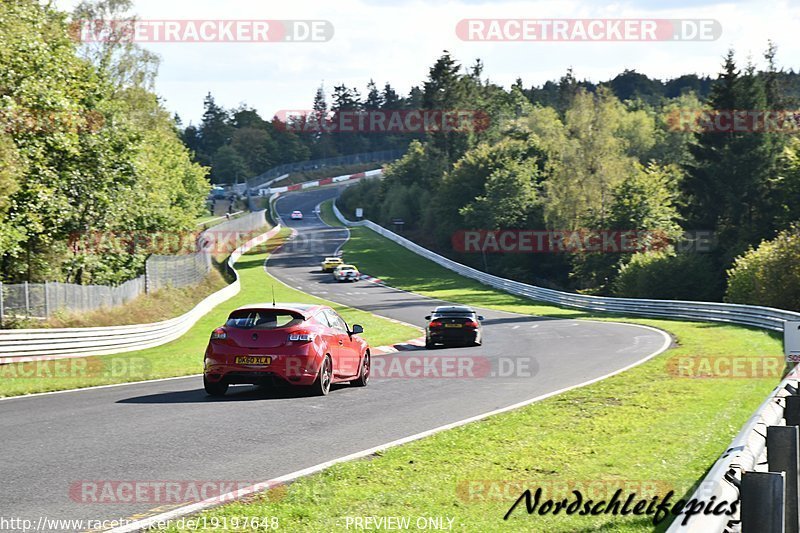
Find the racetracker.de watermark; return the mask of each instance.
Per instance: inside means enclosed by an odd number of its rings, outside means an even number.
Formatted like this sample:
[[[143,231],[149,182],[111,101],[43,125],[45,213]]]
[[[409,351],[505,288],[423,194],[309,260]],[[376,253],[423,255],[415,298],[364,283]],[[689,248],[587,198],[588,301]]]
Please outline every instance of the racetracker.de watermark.
[[[543,497],[555,499],[567,497],[577,490],[589,498],[597,500],[608,499],[619,489],[637,494],[644,498],[650,498],[676,489],[675,483],[664,480],[642,479],[633,480],[629,479],[543,479],[514,480],[480,479],[463,480],[458,483],[456,489],[457,496],[460,501],[473,504],[487,502],[509,502],[519,497],[520,493],[530,487],[541,488]],[[686,483],[684,489],[691,488],[692,484]]]
[[[481,110],[443,110],[418,109],[414,110],[341,110],[320,115],[316,110],[280,110],[274,115],[280,120],[281,128],[297,133],[360,133],[393,134],[454,133],[476,132],[486,130],[490,122],[489,115]]]
[[[399,353],[371,358],[371,377],[376,378],[417,379],[456,379],[531,378],[537,376],[539,369],[539,363],[534,357],[524,356],[502,356],[496,357],[478,356],[425,354],[415,355]]]
[[[68,240],[68,247],[73,253],[102,255],[107,254],[129,254],[134,253],[168,255],[190,254],[201,251],[217,254],[229,254],[238,248],[240,244],[260,235],[259,231],[230,231],[210,229],[203,231],[159,231],[155,232],[141,231],[91,231],[71,233]]]
[[[675,132],[713,133],[800,133],[800,109],[788,110],[709,110],[675,109],[666,113],[665,120],[668,130]]]
[[[71,27],[71,34],[74,40],[84,43],[113,42],[134,43],[263,43],[328,42],[334,37],[334,25],[328,20],[227,20],[221,19],[175,20],[131,19],[110,21],[104,20],[76,20]]]
[[[105,118],[101,113],[91,110],[70,110],[23,108],[0,109],[0,132],[14,135],[35,134],[50,134],[58,132],[81,133],[93,134],[99,132],[105,124]]]
[[[592,42],[617,41],[640,42],[671,41],[714,41],[720,38],[722,31],[722,25],[715,19],[581,19],[565,18],[561,19],[463,19],[456,24],[456,36],[463,41],[558,42]]]
[[[676,378],[691,379],[759,379],[768,378],[782,380],[787,360],[782,356],[756,356],[734,355],[704,356],[690,356],[674,356],[667,361],[666,368],[668,374]],[[798,377],[793,370],[789,377]]]
[[[685,232],[678,239],[670,239],[665,232],[658,230],[581,229],[577,230],[531,230],[517,229],[485,230],[460,230],[454,233],[451,240],[453,250],[462,253],[511,253],[515,254],[530,253],[632,253],[663,250],[670,246],[680,252],[710,252],[716,245],[715,234],[711,231],[697,231]]]
[[[264,493],[271,499],[278,499],[285,496],[285,486],[268,481],[220,480],[78,480],[68,486],[68,496],[74,502],[84,504],[106,504],[110,505],[125,504],[172,505],[204,502],[227,503],[255,493]]]
[[[103,358],[91,357],[83,357],[52,359],[48,358],[20,362],[19,358],[9,357],[0,357],[0,379],[35,379],[39,378],[56,379],[97,378],[137,380],[146,380],[152,376],[152,362],[147,358],[135,356],[108,356]]]

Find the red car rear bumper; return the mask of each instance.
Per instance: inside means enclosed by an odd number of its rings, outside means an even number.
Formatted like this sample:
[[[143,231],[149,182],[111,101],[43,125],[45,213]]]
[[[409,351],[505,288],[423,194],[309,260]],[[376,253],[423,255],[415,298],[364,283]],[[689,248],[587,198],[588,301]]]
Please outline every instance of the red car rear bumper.
[[[256,349],[227,346],[216,346],[212,344],[208,348],[205,355],[204,374],[207,380],[213,383],[224,382],[231,384],[254,384],[279,380],[294,385],[310,385],[315,382],[322,359],[321,355],[315,353],[312,349],[305,353],[298,352],[297,348],[291,347],[286,347],[267,349],[260,348]],[[236,362],[236,358],[245,356],[266,357],[271,358],[269,364],[241,364]]]

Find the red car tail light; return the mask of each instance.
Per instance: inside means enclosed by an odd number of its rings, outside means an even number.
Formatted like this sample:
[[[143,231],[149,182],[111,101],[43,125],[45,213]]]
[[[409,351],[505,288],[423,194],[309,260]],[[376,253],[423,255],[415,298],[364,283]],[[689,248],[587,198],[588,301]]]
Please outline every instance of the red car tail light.
[[[464,327],[469,328],[473,328],[477,329],[479,326],[479,324],[477,322],[473,321],[469,321],[464,324]]]
[[[314,334],[305,332],[298,332],[294,333],[291,333],[287,339],[291,342],[313,342],[314,338]]]
[[[211,338],[211,340],[223,340],[227,339],[227,331],[223,328],[219,328],[215,329],[212,333]]]
[[[442,326],[442,322],[438,321],[434,321],[430,322],[428,327],[431,328],[441,327]]]

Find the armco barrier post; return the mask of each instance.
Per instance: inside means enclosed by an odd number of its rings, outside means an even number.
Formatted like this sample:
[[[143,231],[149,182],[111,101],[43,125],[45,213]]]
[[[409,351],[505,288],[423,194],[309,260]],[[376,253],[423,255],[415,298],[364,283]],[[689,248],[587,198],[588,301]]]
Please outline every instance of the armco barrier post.
[[[800,465],[800,455],[798,426],[789,425],[785,426],[768,426],[767,431],[767,458],[769,472],[785,472],[785,533],[800,533],[800,515],[798,515],[798,484],[799,480],[798,469]]]
[[[800,426],[800,396],[794,394],[785,397],[786,405],[785,404],[784,416],[787,426]]]
[[[45,281],[44,286],[44,298],[45,314],[45,318],[49,318],[50,316],[50,309],[48,289],[49,288],[48,283],[49,282]]]
[[[743,472],[741,484],[741,533],[785,533],[784,526],[785,476],[783,472]]]
[[[25,280],[24,284],[25,304],[26,318],[30,318],[30,308],[29,287],[29,283]]]

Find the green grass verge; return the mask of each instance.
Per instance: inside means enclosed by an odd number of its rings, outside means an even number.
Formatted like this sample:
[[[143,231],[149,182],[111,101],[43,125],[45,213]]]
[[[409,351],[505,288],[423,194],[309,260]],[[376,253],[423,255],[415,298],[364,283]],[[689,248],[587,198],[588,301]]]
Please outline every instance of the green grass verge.
[[[200,226],[213,220],[219,217],[216,216],[211,214],[207,215],[201,216],[196,218],[195,222],[197,226]]]
[[[290,234],[285,230],[265,246],[255,250],[241,258],[236,267],[241,277],[242,289],[238,295],[218,306],[202,318],[182,337],[170,343],[150,349],[122,354],[35,363],[14,363],[0,366],[0,398],[35,393],[196,374],[202,373],[202,358],[211,331],[223,323],[233,309],[249,303],[271,301],[273,286],[277,301],[309,303],[330,303],[288,287],[264,272],[263,265],[269,254],[267,247],[273,248]],[[408,340],[420,336],[418,329],[345,306],[332,304],[350,324],[359,323],[365,327],[364,338],[374,347]]]
[[[527,515],[522,504],[506,522],[502,518],[523,489],[542,487],[546,495],[564,497],[573,488],[583,489],[583,495],[608,499],[618,487],[648,498],[675,490],[677,499],[687,494],[777,382],[777,378],[725,379],[680,379],[671,372],[670,361],[680,356],[780,356],[782,348],[778,334],[736,326],[653,319],[623,319],[668,330],[679,346],[633,369],[590,386],[564,393],[521,409],[388,450],[371,459],[337,465],[321,473],[252,499],[204,512],[207,520],[241,516],[278,517],[282,530],[322,532],[347,530],[346,517],[450,517],[456,531],[547,531],[566,532],[591,530],[637,532],[663,530],[670,519],[655,527],[650,517],[601,515],[597,516]],[[367,274],[378,276],[397,287],[448,300],[523,313],[565,318],[609,318],[533,302],[497,291],[458,276],[427,261],[364,228],[352,228],[352,237],[343,252]],[[331,216],[330,206],[323,206],[323,217]]]
[[[197,284],[179,288],[168,287],[144,294],[125,304],[110,308],[102,308],[94,311],[70,313],[59,311],[46,321],[35,323],[28,321],[25,327],[36,328],[77,328],[140,324],[158,322],[179,316],[189,311],[205,298],[225,287],[228,284],[218,269],[213,269],[206,278]]]
[[[327,224],[331,226],[338,227],[343,227],[343,226],[336,217],[333,211],[333,200],[329,200],[324,202],[320,206],[320,216],[323,221]]]

